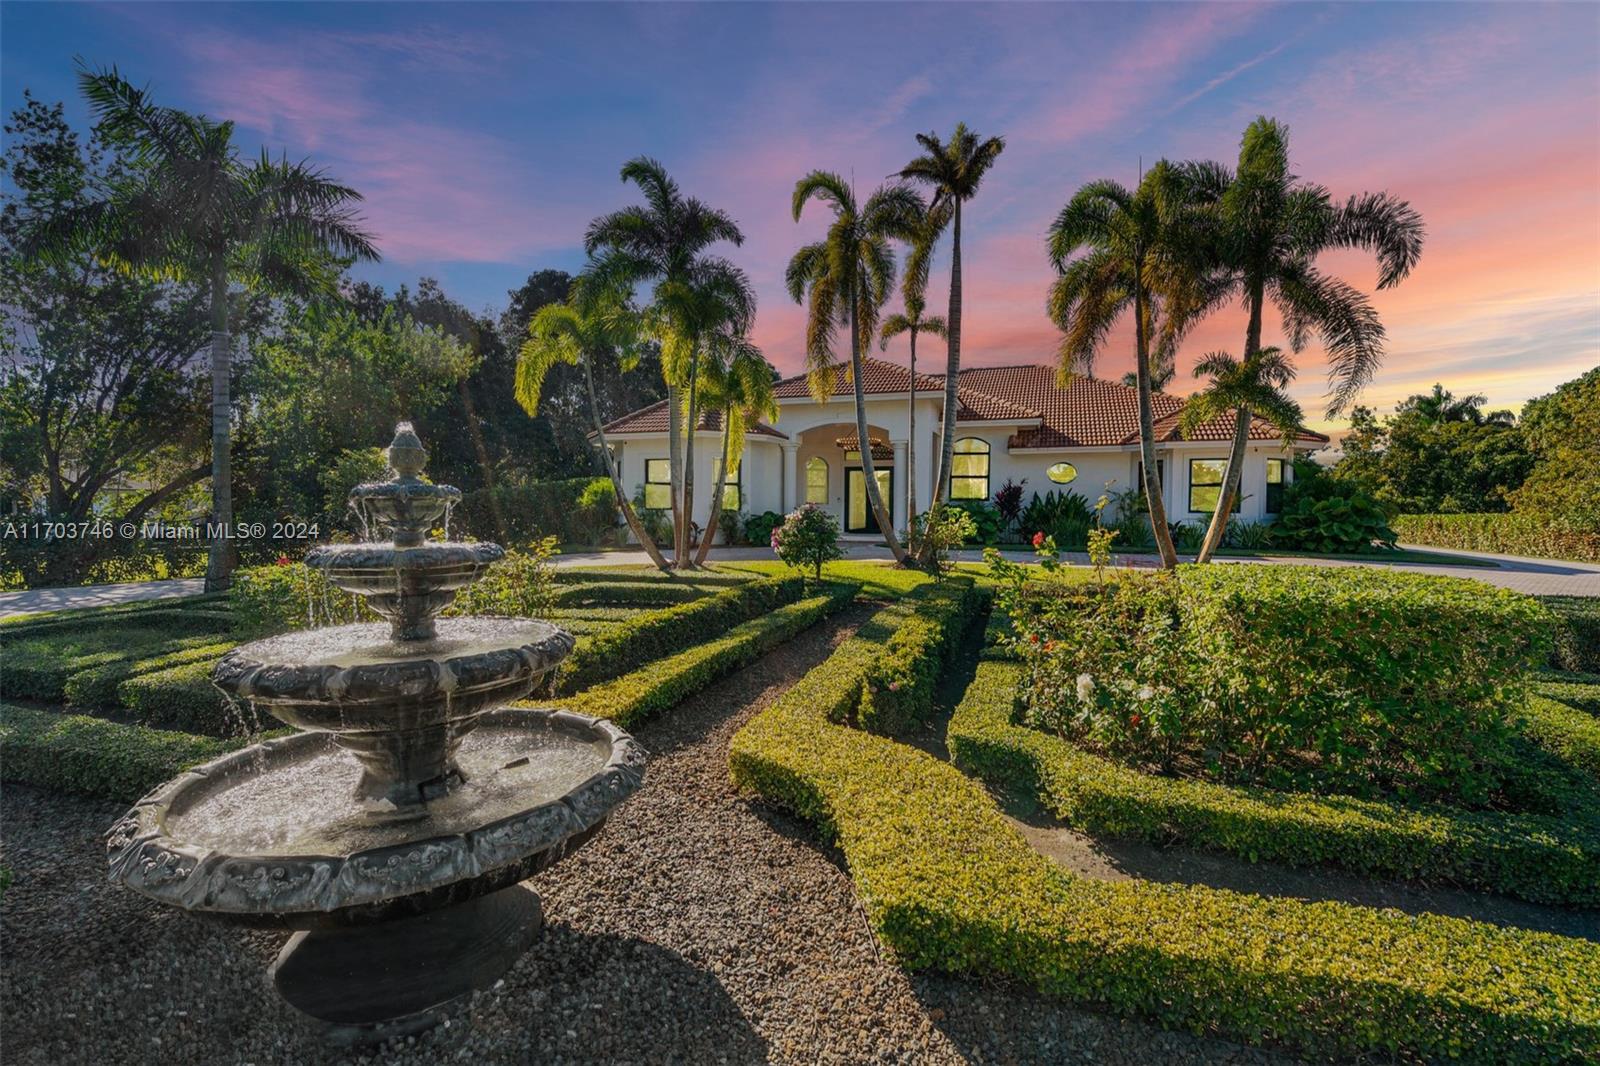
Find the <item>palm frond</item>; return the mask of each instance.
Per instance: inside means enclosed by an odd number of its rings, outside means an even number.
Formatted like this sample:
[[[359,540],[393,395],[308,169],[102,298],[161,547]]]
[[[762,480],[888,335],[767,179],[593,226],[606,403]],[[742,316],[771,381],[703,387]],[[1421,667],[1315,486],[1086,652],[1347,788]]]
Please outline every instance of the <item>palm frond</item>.
[[[1404,279],[1414,267],[1421,253],[1425,232],[1422,216],[1408,203],[1383,193],[1366,193],[1359,196],[1351,196],[1343,207],[1337,210],[1333,223],[1333,237],[1338,243],[1372,251],[1378,259],[1380,270],[1378,288],[1387,289]]]

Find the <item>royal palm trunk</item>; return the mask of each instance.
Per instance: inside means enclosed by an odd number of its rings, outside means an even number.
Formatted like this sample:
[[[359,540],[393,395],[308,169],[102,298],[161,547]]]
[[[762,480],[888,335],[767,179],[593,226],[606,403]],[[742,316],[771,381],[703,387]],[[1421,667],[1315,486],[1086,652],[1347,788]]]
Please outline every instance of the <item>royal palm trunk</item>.
[[[212,496],[211,519],[213,526],[204,587],[207,592],[226,590],[230,584],[232,543],[224,533],[231,524],[231,337],[228,326],[228,284],[225,261],[218,255],[211,271],[212,442]]]

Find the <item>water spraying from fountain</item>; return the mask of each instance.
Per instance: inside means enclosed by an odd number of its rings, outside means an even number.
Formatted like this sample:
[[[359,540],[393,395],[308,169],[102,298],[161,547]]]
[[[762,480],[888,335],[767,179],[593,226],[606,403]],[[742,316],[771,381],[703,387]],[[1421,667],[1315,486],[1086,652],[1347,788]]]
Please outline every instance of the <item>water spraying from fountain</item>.
[[[364,528],[385,530],[390,541],[319,546],[306,559],[333,587],[358,595],[385,620],[290,633],[236,647],[215,666],[214,680],[226,693],[302,731],[243,749],[184,774],[142,799],[107,835],[111,877],[163,903],[238,922],[297,930],[271,969],[279,994],[342,1041],[383,1038],[432,1025],[455,1002],[496,980],[530,944],[543,924],[538,897],[517,883],[570,854],[599,831],[612,809],[639,787],[645,758],[642,748],[610,723],[567,711],[496,709],[523,697],[573,649],[571,635],[541,620],[436,616],[504,553],[498,545],[426,540],[459,499],[459,490],[421,479],[426,453],[409,424],[401,422],[388,453],[393,478],[352,489],[350,502]],[[308,619],[316,614],[308,588]]]

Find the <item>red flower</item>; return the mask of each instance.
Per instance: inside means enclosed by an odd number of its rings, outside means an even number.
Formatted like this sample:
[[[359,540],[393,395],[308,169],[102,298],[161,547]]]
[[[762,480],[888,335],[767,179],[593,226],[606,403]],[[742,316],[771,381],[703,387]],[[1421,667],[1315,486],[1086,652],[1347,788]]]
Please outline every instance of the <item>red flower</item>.
[[[1137,727],[1141,720],[1141,715],[1135,713],[1130,716],[1129,723],[1131,727]]]
[[[1035,549],[1040,548],[1043,544],[1045,537],[1043,531],[1037,531],[1032,538],[1032,544]]]
[[[1052,639],[1051,641],[1046,641],[1044,645],[1044,650],[1047,652],[1053,651],[1055,647],[1055,643]]]
[[[1039,635],[1036,633],[1032,633],[1034,634],[1030,634],[1030,641],[1035,644],[1039,643],[1040,639]]]
[[[281,566],[286,566],[291,565],[291,559],[286,555],[280,555],[276,560],[276,565]]]

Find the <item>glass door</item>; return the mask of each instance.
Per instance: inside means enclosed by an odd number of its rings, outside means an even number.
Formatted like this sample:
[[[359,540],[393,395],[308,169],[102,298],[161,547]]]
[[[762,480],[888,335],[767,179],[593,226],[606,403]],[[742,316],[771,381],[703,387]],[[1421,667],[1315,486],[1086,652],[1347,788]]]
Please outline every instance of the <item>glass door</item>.
[[[864,472],[859,466],[846,469],[846,498],[845,533],[879,534],[881,531],[867,495]],[[874,469],[880,493],[886,509],[892,508],[893,492],[893,469]]]

